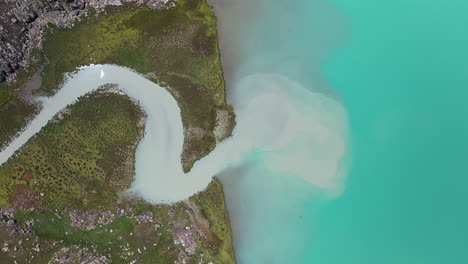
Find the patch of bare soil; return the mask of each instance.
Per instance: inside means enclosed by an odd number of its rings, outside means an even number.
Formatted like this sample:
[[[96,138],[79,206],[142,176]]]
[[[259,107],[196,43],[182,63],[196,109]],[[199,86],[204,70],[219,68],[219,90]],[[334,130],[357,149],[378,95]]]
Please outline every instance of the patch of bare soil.
[[[38,205],[44,200],[45,196],[46,195],[37,193],[31,189],[28,185],[22,184],[23,185],[18,185],[14,186],[13,191],[11,196],[11,200],[15,208],[26,209],[33,208]]]

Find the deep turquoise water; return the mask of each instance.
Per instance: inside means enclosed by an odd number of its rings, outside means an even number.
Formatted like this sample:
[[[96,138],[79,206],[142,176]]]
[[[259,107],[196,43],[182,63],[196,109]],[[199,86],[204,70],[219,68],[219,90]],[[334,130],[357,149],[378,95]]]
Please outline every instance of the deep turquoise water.
[[[232,225],[236,255],[240,264],[304,263],[333,264],[350,263],[371,264],[468,263],[468,38],[468,2],[455,0],[445,3],[433,0],[351,1],[299,0],[218,0],[216,9],[220,19],[221,48],[230,94],[238,114],[238,124],[230,148],[221,148],[227,143],[220,144],[213,153],[220,154],[240,152],[243,161],[220,173],[225,188]],[[210,169],[199,174],[207,178],[227,165],[228,157],[214,155],[215,159],[203,159],[199,164],[207,161]],[[345,145],[349,152],[343,163],[347,178],[335,173],[333,157],[340,156]],[[43,123],[66,104],[66,95],[50,110]],[[341,139],[347,132],[348,120],[350,131],[347,144],[329,139]],[[90,67],[93,77],[86,80],[98,79],[100,66]],[[174,100],[171,106],[166,106],[174,115],[179,113]],[[105,78],[112,77],[112,70],[106,70]],[[345,106],[348,116],[342,110],[337,101]],[[80,90],[72,89],[72,100]],[[97,82],[104,82],[104,71]],[[133,81],[131,76],[121,82]],[[177,130],[182,134],[181,121]],[[324,94],[336,100],[324,99]],[[118,77],[126,76],[116,70]]]
[[[220,20],[221,50],[229,88],[235,89],[234,83],[243,76],[258,72],[278,73],[299,82],[307,89],[323,92],[341,101],[348,111],[350,128],[349,147],[350,168],[344,181],[345,191],[338,197],[323,196],[317,189],[296,178],[262,169],[259,155],[250,159],[254,165],[228,172],[239,177],[229,177],[225,184],[233,228],[237,256],[240,263],[316,263],[320,264],[367,263],[411,264],[420,263],[468,263],[468,28],[468,1],[404,0],[383,1],[307,0],[286,1],[280,0],[232,1],[220,0],[215,8]]]
[[[335,4],[347,17],[352,29],[346,42],[324,64],[326,78],[342,97],[348,109],[352,134],[352,155],[353,163],[347,184],[347,190],[339,199],[327,202],[315,215],[315,230],[309,241],[311,249],[307,251],[307,263],[468,263],[468,126],[468,28],[468,1],[457,1],[411,0],[375,1],[367,0],[356,2],[336,0]]]

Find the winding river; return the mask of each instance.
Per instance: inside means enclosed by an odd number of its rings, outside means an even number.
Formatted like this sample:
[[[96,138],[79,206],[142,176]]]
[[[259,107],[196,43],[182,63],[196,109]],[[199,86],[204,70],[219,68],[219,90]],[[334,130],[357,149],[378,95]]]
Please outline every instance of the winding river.
[[[312,93],[286,78],[279,75],[256,74],[246,77],[239,84],[240,88],[233,95],[238,103],[235,107],[238,118],[233,137],[218,144],[217,148],[206,157],[196,163],[189,173],[183,174],[180,157],[183,148],[184,132],[179,108],[177,102],[167,90],[128,68],[112,65],[92,65],[79,68],[75,73],[69,75],[62,88],[51,98],[40,98],[44,107],[25,130],[0,153],[0,164],[4,163],[59,112],[80,97],[108,83],[117,84],[119,88],[139,103],[147,114],[147,118],[144,137],[137,148],[135,181],[128,192],[138,195],[152,203],[171,203],[183,200],[204,189],[214,176],[226,169],[241,165],[254,153],[263,153],[263,162],[269,169],[295,175],[324,190],[335,191],[339,189],[340,166],[339,162],[345,151],[345,122],[346,115],[343,108],[336,101],[320,94]]]
[[[280,1],[223,1],[216,8],[219,19],[222,59],[228,86],[228,98],[233,106],[237,117],[237,124],[231,137],[217,144],[216,148],[207,156],[195,163],[191,171],[185,175],[182,170],[180,155],[183,149],[184,131],[177,102],[166,89],[150,81],[143,76],[129,69],[113,65],[94,65],[82,67],[72,74],[54,97],[41,98],[43,109],[21,134],[0,153],[0,164],[4,163],[32,137],[41,130],[54,115],[82,96],[107,83],[117,84],[121,90],[140,103],[147,115],[144,137],[137,148],[135,180],[128,192],[139,196],[152,203],[172,203],[183,200],[204,189],[215,175],[223,182],[233,233],[237,263],[311,263],[303,258],[310,247],[307,243],[313,226],[307,208],[320,197],[336,197],[342,193],[345,181],[348,132],[348,115],[341,102],[320,76],[319,64],[324,55],[328,53],[335,41],[332,35],[322,30],[321,23],[330,17],[332,8],[324,4],[321,9],[311,8],[308,1],[303,2],[308,6],[295,5]],[[302,23],[304,17],[314,17],[313,23]],[[270,26],[281,21],[289,21],[271,30]],[[251,15],[254,10],[261,11],[259,15]],[[340,21],[335,14],[332,21]],[[248,22],[253,16],[257,20]]]
[[[42,102],[43,108],[23,132],[0,153],[0,165],[5,162],[33,136],[41,130],[55,114],[74,102],[81,96],[94,90],[107,83],[118,84],[122,90],[137,101],[148,114],[146,125],[146,133],[138,148],[136,162],[136,171],[137,177],[136,184],[150,177],[157,178],[157,183],[150,192],[145,186],[131,189],[139,192],[143,195],[147,195],[148,199],[154,202],[176,201],[187,197],[181,193],[193,192],[203,188],[211,178],[199,179],[177,188],[182,189],[177,192],[171,192],[181,179],[183,173],[179,162],[183,144],[183,130],[179,107],[176,101],[168,91],[129,69],[111,65],[93,65],[78,69],[76,73],[69,75],[63,86],[54,97],[38,99]],[[169,174],[173,177],[164,177]],[[160,151],[151,151],[155,149]]]

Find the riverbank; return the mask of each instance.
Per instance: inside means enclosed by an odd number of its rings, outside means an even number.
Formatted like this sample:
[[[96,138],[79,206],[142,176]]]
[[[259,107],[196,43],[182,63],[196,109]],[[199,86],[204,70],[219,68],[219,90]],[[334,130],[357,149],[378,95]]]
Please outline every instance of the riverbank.
[[[132,4],[102,8],[98,15],[91,9],[86,17],[69,28],[50,26],[46,31],[42,50],[36,50],[29,66],[19,69],[14,83],[1,83],[0,88],[4,93],[5,103],[0,106],[0,112],[11,101],[11,97],[33,99],[38,95],[54,95],[63,82],[65,73],[74,71],[78,66],[94,63],[112,63],[130,67],[157,83],[165,86],[176,99],[181,111],[185,133],[182,156],[183,167],[188,172],[195,161],[208,154],[218,142],[229,136],[235,124],[232,109],[226,102],[224,84],[217,45],[216,19],[205,1],[179,1],[175,7],[169,10],[159,11]],[[2,174],[17,174],[18,167],[28,166],[35,176],[39,175],[46,184],[39,187],[30,182],[26,184],[35,191],[23,187],[9,188],[24,184],[23,176],[11,175],[14,182],[5,182],[2,197],[3,206],[12,206],[8,202],[13,202],[11,190],[17,189],[21,193],[13,196],[32,199],[38,210],[32,217],[45,217],[45,221],[58,221],[47,218],[47,212],[58,206],[86,209],[113,203],[133,179],[128,178],[133,149],[117,152],[114,148],[99,154],[94,148],[106,143],[99,140],[91,141],[96,136],[103,136],[106,129],[92,132],[78,124],[68,124],[60,134],[45,141],[43,133],[54,132],[68,114],[67,109],[42,132],[25,145],[19,156],[29,153],[33,158],[15,158],[3,167]],[[203,260],[215,263],[235,263],[231,242],[229,221],[224,203],[224,194],[221,186],[215,179],[205,191],[195,196],[203,196],[205,192],[213,193],[205,198],[199,198],[195,204],[200,208],[175,205],[185,217],[192,211],[198,211],[192,218],[201,221],[204,229],[193,235],[200,244],[196,252],[189,256],[188,261]],[[19,125],[8,121],[5,114],[0,116],[0,129],[3,125],[10,130],[3,143],[7,142],[28,123],[28,118],[37,114],[37,109],[32,109],[28,115],[17,110],[27,108],[20,106],[10,111],[18,114]],[[127,125],[111,124],[119,119],[104,120],[99,126],[108,124],[107,129],[120,136],[130,135],[118,130],[136,127]],[[74,242],[74,246],[60,249],[69,252],[88,252]],[[79,152],[82,156],[78,159],[73,158],[76,148],[87,147]],[[14,247],[8,247],[9,256],[15,256]],[[102,186],[110,183],[115,184],[101,192]],[[168,257],[165,251],[157,253],[162,257]],[[37,138],[45,144],[38,148]],[[66,141],[62,144],[52,145],[54,141]],[[177,249],[186,248],[181,241]],[[64,185],[64,174],[70,181]],[[84,139],[90,144],[77,144]],[[90,107],[99,113],[103,109]],[[127,164],[126,168],[119,169],[121,164]],[[13,208],[23,206],[22,201]],[[93,161],[99,157],[103,159],[99,162]],[[89,117],[98,118],[92,112]],[[46,152],[40,149],[48,145]],[[101,119],[96,119],[96,127]],[[82,134],[78,139],[73,137]]]
[[[0,232],[5,234],[1,240],[3,246],[0,259],[24,263],[46,261],[65,262],[71,259],[104,263],[128,263],[134,261],[150,264],[154,261],[188,263],[234,263],[228,215],[224,203],[224,196],[221,184],[215,180],[203,191],[184,202],[171,205],[153,205],[123,193],[134,181],[134,168],[135,152],[144,130],[144,115],[138,104],[114,86],[106,86],[80,98],[78,102],[63,109],[14,157],[0,168],[1,183],[0,187],[2,220],[0,224]]]
[[[119,6],[109,6],[96,13],[93,8],[70,28],[51,25],[45,31],[42,49],[34,51],[29,67],[21,68],[17,75],[15,83],[1,83],[0,89],[8,102],[8,96],[18,96],[17,89],[21,87],[36,74],[40,73],[42,77],[41,87],[35,93],[41,95],[53,95],[62,83],[65,73],[74,71],[79,66],[93,64],[115,64],[131,68],[145,75],[153,81],[167,87],[176,99],[181,109],[184,128],[186,133],[182,158],[185,172],[189,171],[195,162],[213,150],[217,141],[214,131],[218,127],[226,128],[219,140],[229,136],[235,123],[233,111],[226,102],[223,74],[220,62],[216,26],[216,18],[205,0],[178,1],[176,6],[167,10],[158,11],[142,6],[129,3]],[[20,130],[25,126],[9,124],[2,121],[13,130]],[[218,124],[217,120],[227,122],[227,125]],[[228,118],[219,118],[218,113]]]
[[[239,120],[236,129],[244,126],[244,120],[260,113],[267,113],[250,124],[258,129],[247,136],[255,139],[255,143],[268,142],[268,138],[274,138],[266,151],[255,151],[244,157],[244,162],[223,172],[220,178],[225,187],[232,228],[237,261],[244,264],[257,263],[315,263],[305,258],[314,236],[314,220],[312,216],[316,200],[341,194],[347,173],[339,163],[348,150],[347,137],[348,130],[347,112],[339,98],[322,74],[321,61],[340,43],[342,27],[345,22],[331,2],[319,0],[307,1],[255,0],[212,0],[218,20],[221,54],[229,93],[228,97],[235,109]],[[260,99],[254,103],[258,108],[253,107],[244,115],[243,111],[255,94],[260,94],[263,90],[270,95],[269,102],[262,105]],[[270,130],[260,130],[268,126]],[[235,138],[239,131],[235,129]]]

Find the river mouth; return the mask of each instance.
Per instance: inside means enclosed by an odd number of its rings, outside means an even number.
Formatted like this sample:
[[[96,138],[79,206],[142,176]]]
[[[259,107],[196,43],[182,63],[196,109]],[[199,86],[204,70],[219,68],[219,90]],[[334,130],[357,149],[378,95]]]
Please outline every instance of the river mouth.
[[[270,151],[251,153],[242,165],[224,171],[220,177],[224,187],[233,233],[233,239],[238,263],[312,263],[306,259],[307,252],[311,250],[310,242],[315,232],[315,220],[313,216],[319,202],[340,195],[345,188],[347,169],[349,165],[348,126],[347,112],[339,94],[323,75],[323,63],[344,41],[349,28],[343,14],[329,1],[321,0],[293,1],[271,0],[239,1],[219,0],[210,1],[218,18],[221,57],[227,84],[228,99],[236,111],[243,108],[249,93],[255,93],[261,90],[282,91],[284,100],[271,100],[271,104],[283,107],[286,100],[294,103],[294,107],[304,116],[293,118],[284,111],[280,111],[273,118],[278,126],[272,130],[288,131],[296,139],[286,143],[287,147]],[[293,132],[294,128],[302,125],[315,127],[304,134]],[[294,118],[299,120],[294,126]],[[279,135],[289,134],[284,132]]]
[[[233,232],[233,240],[238,263],[304,263],[303,256],[307,249],[305,241],[312,232],[312,220],[308,215],[310,202],[314,197],[336,196],[343,192],[346,168],[341,165],[347,151],[348,124],[346,111],[341,102],[327,92],[331,90],[317,75],[319,71],[312,55],[305,65],[301,65],[301,52],[308,42],[288,59],[287,46],[283,46],[282,53],[275,53],[275,47],[246,51],[256,38],[242,44],[242,34],[238,32],[229,42],[222,34],[230,34],[230,30],[220,27],[221,58],[226,75],[228,99],[233,105],[237,123],[231,137],[219,143],[211,153],[195,163],[191,171],[185,175],[182,170],[180,155],[183,149],[184,131],[177,102],[168,91],[127,68],[111,65],[96,65],[83,67],[68,80],[55,96],[44,100],[44,109],[21,135],[0,156],[0,163],[4,162],[58,112],[79,97],[107,83],[117,84],[121,90],[140,103],[147,115],[145,134],[136,151],[135,179],[127,193],[139,196],[150,203],[173,203],[183,200],[204,189],[214,177],[219,177],[223,184]],[[238,44],[243,49],[239,50],[232,49]],[[312,74],[303,74],[307,67]],[[257,50],[259,56],[251,56]]]
[[[274,32],[270,31],[252,38],[258,29],[266,26],[265,21],[247,20],[244,26],[261,23],[246,35],[238,32],[229,42],[221,36],[222,58],[228,84],[236,89],[228,89],[228,98],[232,103],[238,118],[232,137],[218,144],[210,154],[197,162],[189,173],[183,173],[180,162],[180,155],[183,148],[184,130],[176,100],[163,88],[153,83],[129,69],[111,65],[95,65],[83,67],[71,76],[55,97],[43,99],[44,109],[25,131],[0,156],[0,164],[4,162],[46,124],[55,114],[82,95],[108,83],[117,84],[121,90],[140,103],[148,116],[144,136],[136,150],[135,181],[127,192],[141,197],[150,203],[173,203],[183,200],[204,189],[215,175],[220,177],[224,184],[234,232],[234,240],[239,263],[302,263],[305,237],[310,233],[309,219],[304,219],[305,204],[315,195],[338,196],[343,190],[346,171],[341,162],[347,153],[347,112],[337,98],[329,96],[331,90],[321,78],[319,63],[328,44],[318,44],[309,40],[302,42],[286,41],[308,32],[301,28],[286,28],[299,22],[277,24],[283,33],[294,32],[281,35],[281,41],[276,41]],[[258,18],[263,18],[267,13],[261,7],[265,5],[272,7],[272,16],[287,21],[294,18],[299,5],[261,0],[258,6],[249,6],[250,15],[255,17],[256,8],[261,8]],[[220,35],[234,32],[221,27]],[[238,44],[242,47],[239,53],[231,47]],[[309,63],[301,64],[303,55],[308,58]],[[286,53],[294,49],[293,55]],[[262,43],[254,43],[263,38]],[[235,168],[242,169],[232,173]]]
[[[44,107],[23,132],[0,153],[0,165],[5,162],[37,133],[59,112],[80,97],[106,84],[117,84],[120,89],[139,103],[147,115],[145,135],[137,147],[135,166],[135,180],[128,192],[139,196],[152,203],[172,203],[184,200],[206,188],[213,177],[226,169],[248,163],[252,153],[262,153],[265,166],[274,171],[282,172],[296,176],[324,190],[339,191],[338,183],[341,176],[339,162],[345,153],[346,126],[341,125],[347,121],[344,109],[334,100],[318,93],[312,93],[299,85],[279,75],[253,75],[246,78],[239,84],[242,88],[237,89],[234,95],[238,103],[234,106],[239,118],[232,137],[222,142],[206,157],[197,162],[189,173],[183,173],[180,157],[183,149],[184,133],[180,112],[177,102],[167,90],[128,68],[112,65],[92,65],[81,68],[69,76],[57,94],[49,98],[39,98]],[[316,170],[320,177],[310,172]]]

